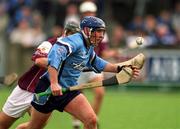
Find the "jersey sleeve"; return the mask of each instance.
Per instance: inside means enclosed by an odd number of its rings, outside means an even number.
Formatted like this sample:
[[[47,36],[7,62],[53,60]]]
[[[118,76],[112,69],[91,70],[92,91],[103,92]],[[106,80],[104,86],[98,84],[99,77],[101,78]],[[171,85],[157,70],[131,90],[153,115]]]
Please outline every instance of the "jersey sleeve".
[[[103,71],[108,62],[96,55],[96,54],[93,50],[93,52],[90,59],[89,63],[91,68],[94,72],[99,73]]]
[[[58,40],[55,45],[54,44],[48,55],[48,64],[58,70],[60,67],[62,63],[72,52],[72,48],[73,48],[70,43],[65,42],[62,40]]]

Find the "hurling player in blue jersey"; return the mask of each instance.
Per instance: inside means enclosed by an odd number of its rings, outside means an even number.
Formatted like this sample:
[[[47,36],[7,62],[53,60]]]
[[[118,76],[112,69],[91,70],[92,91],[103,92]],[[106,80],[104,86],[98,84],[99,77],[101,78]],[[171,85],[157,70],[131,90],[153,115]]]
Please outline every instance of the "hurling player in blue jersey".
[[[69,87],[77,85],[77,79],[79,78],[80,74],[85,67],[89,68],[96,72],[106,71],[107,72],[112,72],[117,73],[122,69],[118,66],[110,63],[102,59],[96,55],[94,51],[94,47],[98,45],[99,41],[100,43],[104,37],[105,29],[105,25],[104,21],[96,17],[90,16],[86,16],[88,17],[84,17],[80,23],[81,32],[72,35],[64,38],[59,38],[50,51],[48,55],[48,71],[40,79],[37,85],[35,92],[38,93],[47,90],[49,86],[53,94],[44,99],[43,103],[39,102],[34,99],[31,104],[33,106],[31,119],[28,126],[28,129],[42,129],[49,118],[53,110],[57,110],[61,112],[65,111],[74,116],[78,119],[81,120],[84,125],[84,129],[97,129],[97,120],[96,115],[86,97],[79,91],[73,91],[63,94],[62,91],[62,87]],[[137,69],[133,69],[134,77],[138,76],[139,72]]]
[[[15,87],[11,93],[2,107],[2,111],[0,113],[0,129],[9,129],[15,121],[22,117],[23,117],[26,112],[30,115],[31,115],[31,102],[33,98],[33,94],[37,83],[38,83],[39,77],[41,77],[46,71],[47,70],[43,67],[46,67],[48,63],[47,58],[48,53],[52,46],[52,45],[56,43],[57,38],[56,36],[50,38],[46,41],[42,42],[36,49],[32,57],[32,61],[34,61],[34,63],[24,74],[19,77],[17,86]],[[80,25],[73,22],[69,22],[64,26],[64,31],[62,37],[65,37],[80,31],[79,26]],[[13,73],[2,79],[5,79],[6,84],[14,82],[17,78],[17,74]],[[28,124],[28,122],[20,124],[16,129],[24,129]]]

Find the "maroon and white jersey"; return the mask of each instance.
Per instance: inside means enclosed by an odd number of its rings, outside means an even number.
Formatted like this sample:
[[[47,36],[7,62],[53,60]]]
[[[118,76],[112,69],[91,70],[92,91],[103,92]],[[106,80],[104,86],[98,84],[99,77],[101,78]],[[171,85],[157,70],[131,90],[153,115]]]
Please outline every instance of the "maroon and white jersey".
[[[22,75],[18,81],[18,83],[19,87],[30,92],[34,92],[36,85],[39,79],[46,71],[46,69],[44,68],[42,68],[36,65],[33,65],[29,70]],[[48,41],[44,41],[42,44],[41,43],[38,47],[32,57],[33,62],[34,61],[38,58],[43,58],[47,57],[49,51],[54,43],[56,42],[57,38],[58,37],[52,37],[54,38],[50,38]]]

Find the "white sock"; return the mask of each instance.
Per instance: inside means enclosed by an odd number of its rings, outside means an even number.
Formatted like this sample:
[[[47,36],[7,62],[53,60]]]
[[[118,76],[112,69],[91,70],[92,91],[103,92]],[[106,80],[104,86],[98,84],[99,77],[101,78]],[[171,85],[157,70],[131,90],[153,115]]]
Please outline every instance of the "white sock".
[[[72,123],[73,127],[80,127],[81,125],[81,121],[76,119],[75,121],[74,119]]]

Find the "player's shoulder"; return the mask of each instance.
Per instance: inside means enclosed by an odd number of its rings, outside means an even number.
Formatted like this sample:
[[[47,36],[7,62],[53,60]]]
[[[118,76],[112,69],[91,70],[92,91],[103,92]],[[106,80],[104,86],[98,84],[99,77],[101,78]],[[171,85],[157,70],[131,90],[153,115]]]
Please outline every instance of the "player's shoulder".
[[[59,42],[65,42],[73,46],[75,45],[76,46],[81,46],[83,43],[83,39],[81,34],[79,33],[75,33],[75,34],[65,37],[61,39],[58,39]]]
[[[83,37],[82,39],[82,34],[80,33],[76,33],[74,34],[66,37],[66,38],[73,41],[82,41]]]
[[[56,36],[48,38],[48,40],[46,40],[52,44],[52,45],[56,42],[58,37]]]

